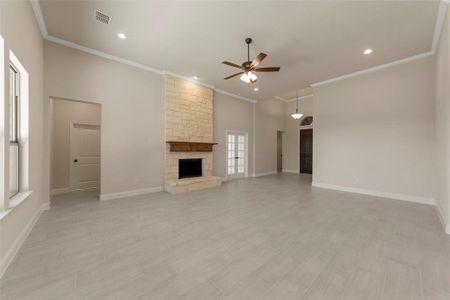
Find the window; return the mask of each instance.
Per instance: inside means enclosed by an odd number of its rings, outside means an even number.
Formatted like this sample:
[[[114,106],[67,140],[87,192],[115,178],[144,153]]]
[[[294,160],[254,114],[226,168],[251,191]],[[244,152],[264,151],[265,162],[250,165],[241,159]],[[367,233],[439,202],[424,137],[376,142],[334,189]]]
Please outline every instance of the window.
[[[9,180],[10,184],[9,191],[9,196],[11,197],[15,195],[19,192],[20,188],[20,140],[19,136],[20,128],[19,130],[20,110],[19,104],[20,102],[20,78],[19,73],[16,68],[11,64],[9,69],[10,79],[10,110],[9,117],[10,121],[9,144]]]
[[[303,126],[307,126],[312,125],[313,119],[313,117],[311,116],[306,116],[308,117],[304,117],[302,120],[300,125]]]

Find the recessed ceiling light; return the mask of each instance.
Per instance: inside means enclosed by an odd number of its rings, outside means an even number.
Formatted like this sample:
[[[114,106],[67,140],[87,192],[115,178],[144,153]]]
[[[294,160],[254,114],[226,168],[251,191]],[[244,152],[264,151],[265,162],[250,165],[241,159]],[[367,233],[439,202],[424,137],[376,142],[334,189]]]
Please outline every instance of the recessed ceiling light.
[[[126,35],[123,33],[118,33],[118,37],[121,39],[126,39]]]
[[[194,76],[194,79],[197,80],[200,78],[198,76]]]
[[[259,90],[256,86],[254,89],[255,92],[259,91]]]
[[[364,54],[367,55],[371,54],[373,51],[373,50],[369,48],[364,50]]]

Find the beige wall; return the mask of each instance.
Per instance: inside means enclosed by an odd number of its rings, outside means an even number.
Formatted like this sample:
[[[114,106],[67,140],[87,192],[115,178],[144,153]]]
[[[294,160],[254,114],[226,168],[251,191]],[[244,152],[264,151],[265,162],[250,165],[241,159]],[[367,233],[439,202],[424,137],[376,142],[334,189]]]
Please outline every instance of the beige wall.
[[[70,188],[70,124],[73,123],[96,124],[101,124],[101,105],[74,101],[70,101],[56,98],[51,101],[51,108],[52,114],[51,118],[52,122],[51,131],[52,129],[51,154],[51,190]]]
[[[448,228],[447,230],[450,234],[450,144],[450,59],[449,55],[450,47],[450,26],[448,6],[447,4],[447,13],[443,29],[439,43],[436,56],[436,120],[437,162],[438,160],[437,169],[438,176],[437,187],[437,203],[444,222]]]
[[[436,177],[435,170],[434,94],[434,66],[432,56],[357,76],[337,81],[314,88],[314,156],[313,181],[318,183],[419,197],[434,198]]]
[[[300,99],[298,104],[299,112],[303,114],[302,119],[296,120],[291,117],[291,114],[295,112],[296,106],[296,102],[290,102],[286,104],[285,128],[285,132],[283,136],[283,171],[299,173],[299,137],[300,123],[303,118],[309,116],[313,116],[313,97],[308,97],[310,98]],[[312,128],[310,126],[303,128]]]
[[[49,42],[45,42],[45,96],[47,107],[49,97],[56,97],[94,102],[102,104],[101,161],[101,194],[105,195],[134,190],[163,187],[164,138],[163,79],[161,75],[145,71]]]
[[[249,177],[253,172],[253,107],[253,103],[240,100],[230,96],[221,93],[215,92],[214,97],[214,142],[219,143],[214,146],[214,175],[221,177],[226,177],[226,156],[227,147],[226,140],[226,131],[228,130],[244,132],[248,134],[248,171]]]
[[[255,171],[256,175],[277,171],[277,130],[284,131],[285,123],[286,103],[275,99],[270,99],[268,100],[260,100],[255,105]]]
[[[43,41],[36,22],[31,5],[29,1],[0,1],[0,33],[5,40],[5,66],[7,66],[9,49],[13,51],[29,74],[29,150],[30,162],[29,171],[31,196],[23,202],[0,220],[0,273],[4,270],[6,261],[11,258],[12,252],[26,232],[27,227],[40,210],[42,204],[45,200],[45,192],[43,188],[43,160],[44,156],[43,149],[43,125],[44,121],[43,104]],[[6,84],[5,99],[8,99],[9,91],[9,84]],[[4,110],[8,111],[9,102],[4,101]],[[8,138],[0,133],[2,139]],[[10,80],[8,74],[4,80]],[[6,128],[6,133],[10,129]]]

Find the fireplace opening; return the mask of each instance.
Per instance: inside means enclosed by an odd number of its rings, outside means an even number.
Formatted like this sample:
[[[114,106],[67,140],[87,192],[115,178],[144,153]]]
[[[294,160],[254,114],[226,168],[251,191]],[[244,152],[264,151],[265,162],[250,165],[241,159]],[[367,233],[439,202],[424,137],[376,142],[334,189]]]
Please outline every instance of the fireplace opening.
[[[186,178],[197,177],[201,177],[202,175],[202,159],[179,159],[178,163],[179,165],[179,179]]]

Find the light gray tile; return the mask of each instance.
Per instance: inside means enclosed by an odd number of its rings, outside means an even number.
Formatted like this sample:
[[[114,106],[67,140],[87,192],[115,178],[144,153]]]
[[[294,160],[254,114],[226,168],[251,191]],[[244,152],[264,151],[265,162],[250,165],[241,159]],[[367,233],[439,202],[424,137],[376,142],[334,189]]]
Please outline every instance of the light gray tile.
[[[220,188],[177,195],[158,193],[104,202],[98,202],[94,193],[80,192],[57,196],[52,201],[52,209],[44,212],[0,282],[1,299],[272,299],[450,299],[450,238],[442,232],[436,212],[430,206],[342,192],[311,188],[311,177],[292,174],[278,174],[269,176],[226,182]]]

